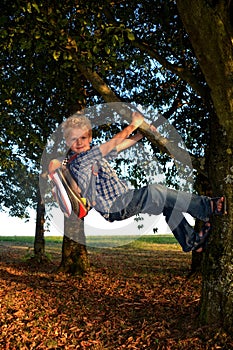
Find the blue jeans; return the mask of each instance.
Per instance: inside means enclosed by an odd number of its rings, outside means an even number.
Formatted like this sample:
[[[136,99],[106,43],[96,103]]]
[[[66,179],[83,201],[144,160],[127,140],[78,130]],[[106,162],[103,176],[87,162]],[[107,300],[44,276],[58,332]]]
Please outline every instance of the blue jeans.
[[[152,184],[139,189],[130,190],[116,199],[111,208],[108,221],[112,222],[126,219],[140,213],[144,213],[156,215],[163,214],[168,225],[185,253],[192,250],[194,242],[197,240],[197,234],[195,233],[193,228],[188,222],[182,213],[188,213],[192,216],[203,221],[208,221],[212,212],[211,207],[211,202],[209,197],[201,196],[179,191],[176,191],[157,184]]]

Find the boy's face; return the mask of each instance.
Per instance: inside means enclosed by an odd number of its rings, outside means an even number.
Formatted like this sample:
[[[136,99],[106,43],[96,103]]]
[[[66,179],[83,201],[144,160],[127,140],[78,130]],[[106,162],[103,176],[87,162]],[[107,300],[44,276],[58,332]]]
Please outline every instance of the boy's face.
[[[71,150],[78,154],[79,154],[86,151],[90,149],[90,144],[92,140],[91,133],[90,135],[90,130],[86,129],[74,128],[69,132],[69,134],[66,140],[67,146],[70,147]]]

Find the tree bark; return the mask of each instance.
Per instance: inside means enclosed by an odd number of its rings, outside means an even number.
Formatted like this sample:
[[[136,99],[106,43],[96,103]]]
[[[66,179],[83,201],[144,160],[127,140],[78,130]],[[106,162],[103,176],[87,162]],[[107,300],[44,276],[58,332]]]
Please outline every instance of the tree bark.
[[[38,262],[42,262],[45,256],[45,247],[44,232],[45,212],[45,206],[39,190],[37,195],[38,199],[37,206],[36,225],[35,239],[34,244],[34,257]]]
[[[203,271],[203,282],[201,306],[201,321],[204,323],[221,323],[228,331],[233,332],[233,276],[232,272],[233,268],[233,238],[232,234],[233,228],[232,199],[233,167],[232,160],[230,161],[227,153],[227,149],[230,144],[230,140],[226,141],[224,134],[227,132],[222,129],[217,120],[212,120],[211,142],[210,153],[210,162],[209,167],[210,173],[209,177],[215,194],[220,196],[223,192],[226,195],[228,208],[228,215],[223,217],[214,217],[212,220],[213,232],[204,258]],[[231,149],[233,149],[233,144],[231,140]]]
[[[86,247],[86,239],[84,229],[84,220],[79,219],[72,213],[70,219],[64,218],[64,235],[62,247],[62,259],[58,270],[62,272],[69,273],[73,275],[83,275],[88,272],[90,266],[89,259]],[[76,104],[70,107],[69,113],[72,114],[84,108],[86,91],[84,90],[80,92],[80,95],[83,95],[84,99],[76,102]]]
[[[59,269],[59,271],[72,274],[73,275],[83,275],[88,272],[89,266],[90,268],[89,260],[86,247],[86,240],[84,230],[84,220],[80,220],[73,214],[69,219],[65,218],[64,228],[65,234],[63,239],[62,254],[62,260]]]
[[[209,178],[214,195],[218,196],[223,194],[227,197],[228,215],[223,217],[216,217],[212,219],[213,231],[204,260],[203,282],[200,317],[203,324],[219,324],[224,326],[229,332],[233,332],[233,239],[232,231],[233,227],[233,156],[233,86],[232,82],[233,70],[233,51],[232,42],[233,26],[231,14],[232,10],[232,1],[176,0],[179,12],[189,36],[201,68],[211,92],[212,101],[216,113],[211,114],[210,147],[210,155],[208,167]]]
[[[233,139],[233,126],[232,122],[233,100],[233,86],[232,82],[233,66],[233,47],[232,43],[233,29],[233,23],[231,15],[233,8],[233,4],[232,0],[213,1],[199,0],[194,1],[190,0],[177,0],[177,4],[180,15],[189,36],[197,58],[211,92],[212,101],[221,126],[229,130],[229,134]]]

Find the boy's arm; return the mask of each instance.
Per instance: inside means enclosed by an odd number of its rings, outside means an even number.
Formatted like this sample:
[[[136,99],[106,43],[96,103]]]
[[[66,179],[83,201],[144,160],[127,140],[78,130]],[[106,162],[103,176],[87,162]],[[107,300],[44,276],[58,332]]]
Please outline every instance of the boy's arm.
[[[102,154],[103,157],[107,155],[110,151],[125,141],[129,141],[127,140],[126,140],[131,134],[134,131],[142,124],[144,120],[143,116],[139,113],[137,112],[133,112],[132,115],[132,120],[131,124],[118,133],[109,141],[101,145],[100,146],[100,150]]]
[[[116,146],[116,149],[118,153],[133,146],[134,145],[140,140],[144,137],[139,131],[138,133],[132,136],[127,139],[123,140],[120,144]]]
[[[117,147],[116,145],[116,149],[118,153],[133,146],[134,145],[145,136],[140,132],[136,132],[138,133],[134,135],[125,140],[123,140]],[[150,130],[153,132],[157,131],[156,127],[154,127],[151,123],[150,128]]]

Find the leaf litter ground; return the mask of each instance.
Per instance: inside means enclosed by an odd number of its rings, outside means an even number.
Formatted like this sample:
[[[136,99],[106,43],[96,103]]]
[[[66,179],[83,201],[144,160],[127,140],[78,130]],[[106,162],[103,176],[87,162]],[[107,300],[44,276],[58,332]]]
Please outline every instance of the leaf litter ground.
[[[201,281],[201,275],[187,278],[190,269],[191,255],[182,253],[176,245],[155,245],[143,248],[124,247],[111,249],[89,249],[91,268],[89,274],[84,277],[70,276],[60,273],[55,273],[61,258],[61,246],[55,244],[46,248],[52,257],[51,262],[37,266],[30,264],[30,260],[26,260],[27,248],[23,245],[18,245],[7,242],[0,242],[0,277],[1,281],[0,294],[0,349],[8,350],[45,349],[91,349],[95,350],[152,349],[233,349],[232,339],[217,327],[201,327],[198,321]]]

